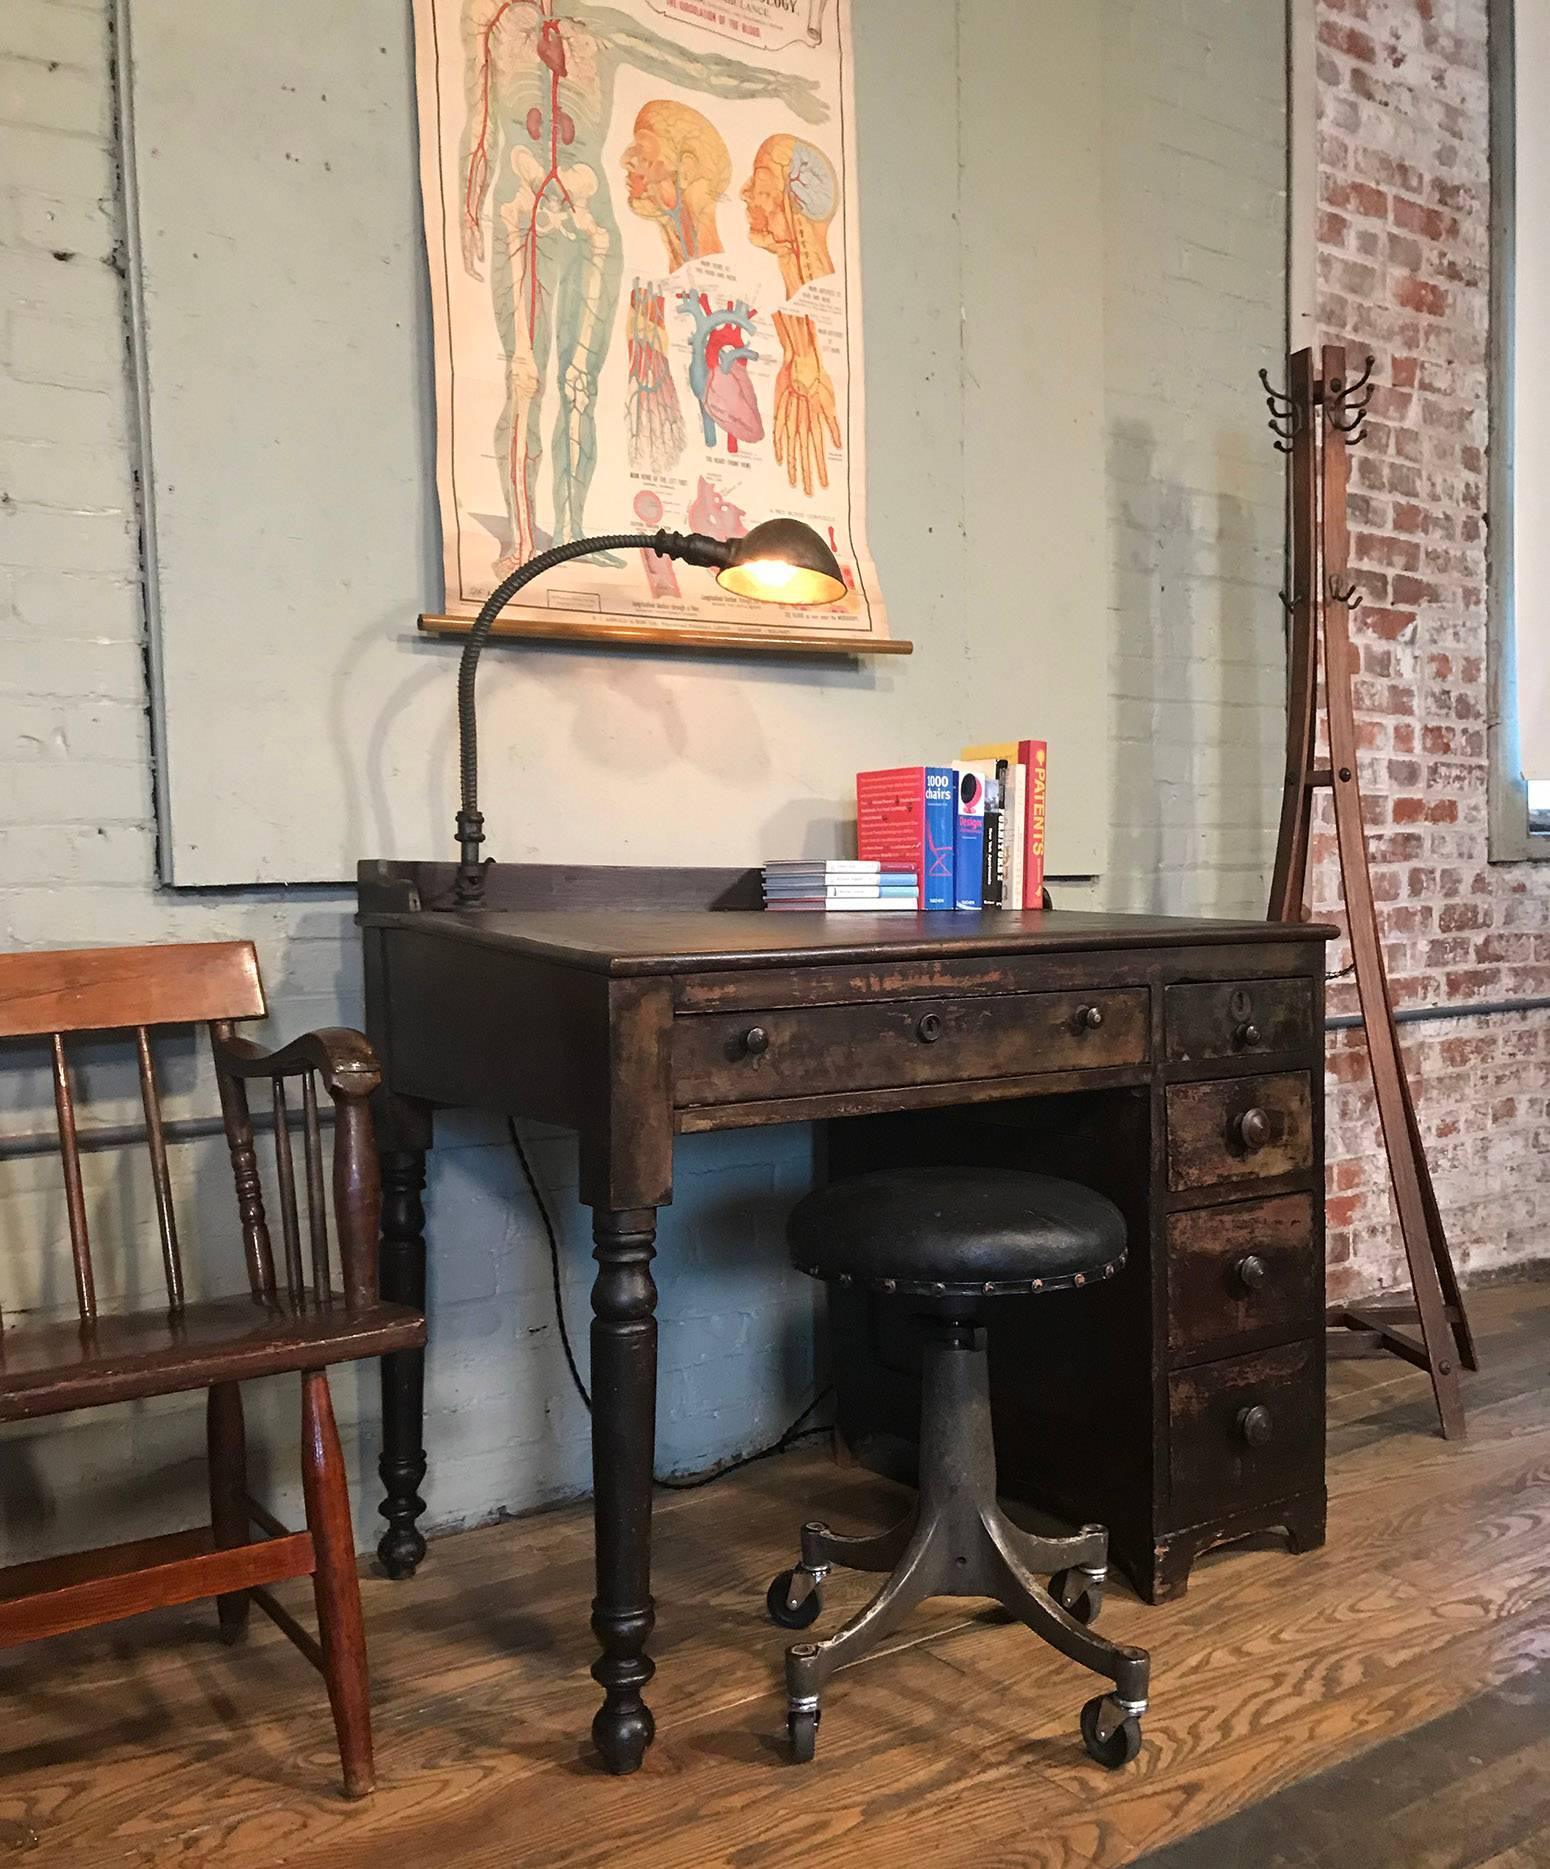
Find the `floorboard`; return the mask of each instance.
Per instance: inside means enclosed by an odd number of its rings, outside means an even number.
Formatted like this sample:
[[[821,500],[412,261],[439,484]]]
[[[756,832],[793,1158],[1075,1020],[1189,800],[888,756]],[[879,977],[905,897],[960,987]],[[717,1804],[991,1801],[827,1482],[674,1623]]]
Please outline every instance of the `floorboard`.
[[[959,1602],[927,1605],[891,1646],[831,1685],[816,1765],[801,1771],[784,1762],[779,1662],[786,1639],[763,1618],[764,1584],[791,1556],[798,1522],[817,1513],[861,1530],[895,1516],[905,1495],[883,1481],[812,1452],[769,1461],[695,1493],[661,1495],[657,1520],[659,1738],[641,1775],[617,1782],[592,1769],[582,1737],[591,1718],[590,1537],[587,1513],[571,1509],[441,1540],[412,1584],[365,1578],[381,1786],[364,1806],[343,1800],[321,1684],[279,1633],[260,1620],[240,1651],[219,1645],[213,1607],[163,1612],[0,1656],[0,1848],[80,1869],[175,1863],[182,1869],[435,1862],[505,1869],[787,1868],[833,1853],[858,1869],[924,1862],[988,1869],[1348,1869],[1550,1869],[1550,1282],[1487,1291],[1472,1303],[1484,1368],[1467,1382],[1470,1439],[1440,1441],[1424,1376],[1387,1362],[1343,1362],[1330,1374],[1330,1544],[1298,1559],[1267,1538],[1207,1558],[1184,1599],[1152,1610],[1113,1587],[1103,1627],[1154,1652],[1154,1698],[1141,1759],[1117,1776],[1087,1762],[1074,1723],[1092,1684],[1022,1629]],[[835,1576],[824,1628],[864,1600],[874,1580]],[[275,1593],[305,1618],[305,1585]]]

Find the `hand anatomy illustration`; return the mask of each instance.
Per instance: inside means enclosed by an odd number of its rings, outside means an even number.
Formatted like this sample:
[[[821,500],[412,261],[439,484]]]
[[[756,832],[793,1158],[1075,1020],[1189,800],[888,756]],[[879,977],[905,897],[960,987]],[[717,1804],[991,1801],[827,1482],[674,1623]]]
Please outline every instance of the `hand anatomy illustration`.
[[[726,450],[735,455],[740,443],[750,444],[763,439],[764,427],[748,365],[759,356],[749,343],[754,331],[754,314],[744,301],[729,302],[723,310],[713,310],[707,293],[681,292],[678,309],[694,321],[691,343],[690,386],[701,408],[705,443],[709,449],[717,446],[718,430],[726,430]]]
[[[742,191],[752,243],[775,255],[788,301],[806,284],[833,274],[835,269],[829,246],[829,229],[839,204],[838,178],[832,163],[814,143],[798,136],[783,134],[766,139],[757,153],[751,177]],[[830,483],[825,449],[830,439],[836,448],[843,446],[833,382],[823,364],[815,324],[810,316],[782,311],[773,315],[784,358],[776,384],[773,448],[793,488],[800,483],[807,497]]]
[[[661,476],[676,469],[687,439],[678,391],[672,373],[665,313],[665,292],[659,284],[637,280],[631,290],[628,332],[627,417],[627,442],[630,467]]]
[[[677,271],[689,260],[724,251],[717,224],[717,204],[725,197],[732,179],[732,163],[725,141],[710,120],[686,103],[655,99],[642,107],[635,120],[634,137],[623,158],[629,204],[636,216],[657,224],[665,244],[669,271]]]
[[[615,325],[623,266],[619,230],[601,160],[619,67],[625,65],[711,97],[777,100],[803,122],[821,122],[828,114],[814,84],[681,43],[619,8],[563,0],[463,0],[462,23],[466,116],[461,145],[461,248],[465,266],[476,278],[487,261],[494,316],[507,364],[506,394],[494,441],[504,465],[512,547],[495,568],[499,576],[546,543],[584,535],[587,494],[597,465],[598,382]],[[550,443],[553,513],[547,533],[538,524],[538,479],[544,457],[544,401],[551,387],[558,397]],[[492,248],[487,255],[484,216],[491,197]]]

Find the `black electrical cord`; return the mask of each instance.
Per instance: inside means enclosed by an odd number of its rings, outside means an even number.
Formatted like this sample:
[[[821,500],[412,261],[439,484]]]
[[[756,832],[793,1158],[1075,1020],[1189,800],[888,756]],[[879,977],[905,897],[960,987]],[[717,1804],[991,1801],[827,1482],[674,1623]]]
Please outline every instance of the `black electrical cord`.
[[[549,1252],[555,1313],[564,1355],[575,1391],[590,1414],[592,1398],[581,1376],[569,1334],[563,1302],[558,1237],[548,1205],[539,1186],[514,1118],[506,1117],[510,1139],[524,1179],[544,1229]],[[773,1444],[718,1466],[707,1473],[684,1480],[657,1476],[655,1483],[669,1490],[692,1491],[768,1458],[785,1452],[802,1440],[833,1432],[833,1423],[805,1429],[801,1425],[832,1392],[832,1385],[825,1388],[799,1413]]]

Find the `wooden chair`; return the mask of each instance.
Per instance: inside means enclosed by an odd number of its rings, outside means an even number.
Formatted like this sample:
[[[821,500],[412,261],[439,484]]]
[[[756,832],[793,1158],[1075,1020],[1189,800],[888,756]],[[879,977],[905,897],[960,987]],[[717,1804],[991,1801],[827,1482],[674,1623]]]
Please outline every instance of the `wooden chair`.
[[[264,1016],[265,1004],[253,947],[230,943],[0,955],[0,1038],[49,1043],[78,1317],[24,1318],[0,1326],[0,1421],[15,1421],[180,1391],[208,1390],[209,1527],[0,1571],[0,1647],[215,1595],[224,1639],[243,1637],[251,1602],[259,1605],[324,1674],[332,1707],[348,1796],[364,1796],[374,1783],[365,1652],[346,1474],[330,1399],[328,1365],[424,1345],[423,1315],[377,1299],[378,1166],[367,1102],[380,1076],[368,1042],[352,1030],[319,1031],[270,1054],[233,1034],[233,1021]],[[83,1033],[125,1035],[137,1057],[165,1280],[165,1305],[99,1314],[66,1036]],[[239,1296],[187,1301],[150,1037],[153,1026],[209,1022],[250,1288]],[[300,1372],[306,1531],[291,1533],[248,1495],[240,1382],[282,1372]],[[272,1080],[284,1289],[278,1289],[245,1086],[256,1077]],[[344,1291],[332,1290],[317,1077],[334,1103],[332,1185]],[[266,1590],[273,1582],[311,1575],[322,1639],[314,1640]],[[304,1265],[287,1085],[299,1078],[310,1268]]]

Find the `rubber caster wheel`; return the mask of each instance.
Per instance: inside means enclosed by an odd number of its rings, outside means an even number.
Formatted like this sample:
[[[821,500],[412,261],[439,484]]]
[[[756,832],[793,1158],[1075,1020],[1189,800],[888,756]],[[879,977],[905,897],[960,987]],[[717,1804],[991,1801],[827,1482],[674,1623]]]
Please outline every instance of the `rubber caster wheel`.
[[[1141,1725],[1138,1717],[1128,1714],[1104,1737],[1100,1737],[1100,1723],[1109,1697],[1096,1697],[1083,1706],[1080,1717],[1081,1734],[1086,1751],[1093,1760],[1108,1769],[1116,1770],[1133,1761],[1138,1755],[1141,1744]]]
[[[788,1605],[787,1599],[795,1574],[794,1569],[787,1569],[773,1578],[767,1593],[766,1604],[768,1616],[777,1625],[790,1630],[802,1630],[808,1628],[816,1621],[822,1610],[821,1586],[814,1585],[800,1603],[793,1608]]]
[[[1049,1593],[1055,1601],[1079,1622],[1089,1626],[1096,1621],[1103,1602],[1103,1585],[1078,1569],[1061,1569],[1050,1578]]]
[[[794,1764],[806,1764],[813,1762],[815,1755],[819,1715],[817,1711],[788,1712],[788,1736],[791,1759]]]

